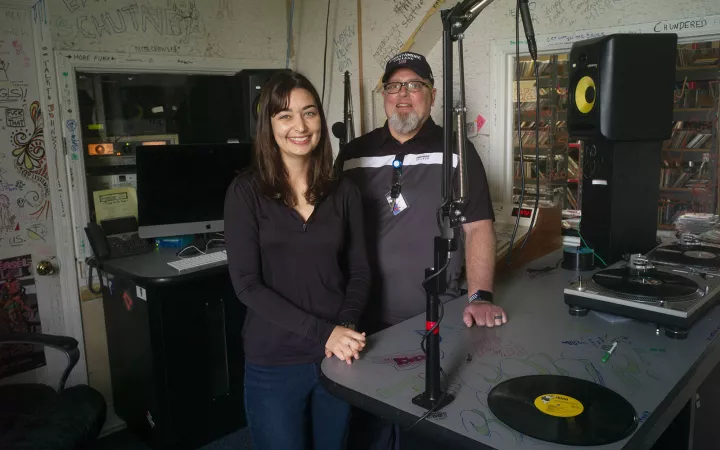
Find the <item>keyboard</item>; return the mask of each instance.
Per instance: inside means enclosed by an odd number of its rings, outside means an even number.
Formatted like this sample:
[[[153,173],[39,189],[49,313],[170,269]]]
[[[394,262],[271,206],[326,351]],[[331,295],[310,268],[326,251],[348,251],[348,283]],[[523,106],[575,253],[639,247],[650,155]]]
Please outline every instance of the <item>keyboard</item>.
[[[183,258],[179,260],[167,262],[167,264],[179,271],[187,270],[221,262],[227,261],[227,254],[225,250],[223,250],[191,257]]]

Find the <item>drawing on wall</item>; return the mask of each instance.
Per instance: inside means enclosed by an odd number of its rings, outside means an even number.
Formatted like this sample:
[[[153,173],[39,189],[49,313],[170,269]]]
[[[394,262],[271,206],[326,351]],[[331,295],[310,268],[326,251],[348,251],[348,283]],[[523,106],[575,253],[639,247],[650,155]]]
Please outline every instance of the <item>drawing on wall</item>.
[[[15,147],[11,154],[16,158],[15,167],[23,177],[39,186],[40,191],[30,191],[24,196],[25,204],[37,209],[28,215],[34,219],[49,218],[50,209],[48,173],[47,161],[43,137],[43,120],[40,106],[38,101],[34,101],[30,107],[30,115],[34,128],[32,134],[28,137],[24,131],[17,131],[12,136],[12,142]]]
[[[39,317],[36,289],[32,269],[32,260],[30,255],[24,255],[0,260],[0,332],[41,332],[41,323]],[[43,347],[30,344],[0,345],[0,378],[6,377],[31,370],[45,365],[45,356]]]
[[[10,208],[10,200],[5,194],[0,194],[0,231],[12,231],[15,227],[17,223],[16,216],[11,213]]]
[[[16,128],[25,127],[25,118],[23,109],[19,108],[5,108],[6,124],[7,126]]]
[[[9,63],[6,62],[2,59],[0,59],[0,81],[8,81],[7,69],[9,68]]]
[[[48,230],[47,226],[41,223],[36,223],[27,227],[27,234],[29,239],[35,240],[39,240],[45,242],[47,234],[48,234]]]

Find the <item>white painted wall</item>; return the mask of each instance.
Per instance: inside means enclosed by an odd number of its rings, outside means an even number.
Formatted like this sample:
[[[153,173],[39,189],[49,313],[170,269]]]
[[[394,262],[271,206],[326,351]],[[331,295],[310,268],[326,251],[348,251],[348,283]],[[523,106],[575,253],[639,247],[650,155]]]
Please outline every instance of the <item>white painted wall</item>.
[[[242,59],[247,58],[285,61],[286,51],[286,0],[49,0],[49,14],[55,49],[60,50],[174,55]]]
[[[716,0],[566,0],[544,0],[540,2],[531,1],[530,6],[536,35],[588,31],[651,22],[700,17],[720,14],[720,1]],[[494,102],[505,94],[491,91],[490,75],[494,69],[490,56],[491,41],[496,40],[507,43],[515,37],[514,0],[495,0],[474,22],[465,34],[465,61],[467,116],[469,121],[481,113],[488,121],[479,134],[473,141],[487,167],[504,167],[501,163],[506,157],[503,149],[491,148],[493,133],[503,132],[494,128],[491,119]],[[429,0],[362,0],[363,73],[366,104],[365,109],[366,131],[383,124],[382,106],[380,94],[370,92],[377,84],[383,72],[384,63],[409,37],[434,3]],[[353,12],[348,14],[331,14],[328,54],[328,74],[334,81],[327,108],[330,122],[340,120],[342,116],[342,85],[337,83],[340,66],[347,66],[356,78],[360,67],[357,46],[358,30],[355,13],[357,0],[334,0],[332,9]],[[304,0],[299,14],[305,22],[297,39],[297,68],[308,75],[316,85],[322,84],[322,50],[324,43],[325,10],[328,0]],[[442,112],[441,97],[442,59],[440,15],[434,14],[420,32],[411,50],[425,54],[432,65],[438,89],[438,101],[433,111],[433,118],[441,124]],[[346,54],[344,45],[338,53],[337,39],[344,30],[354,27],[356,35]],[[499,200],[504,188],[497,173],[489,170],[489,177],[494,200]],[[447,9],[455,5],[457,1],[445,1],[439,9]],[[355,113],[359,115],[359,98],[355,96]],[[380,107],[373,109],[370,103],[374,97]],[[707,27],[718,27],[713,23],[706,23]],[[520,52],[527,53],[523,43]],[[521,27],[521,41],[525,41]]]

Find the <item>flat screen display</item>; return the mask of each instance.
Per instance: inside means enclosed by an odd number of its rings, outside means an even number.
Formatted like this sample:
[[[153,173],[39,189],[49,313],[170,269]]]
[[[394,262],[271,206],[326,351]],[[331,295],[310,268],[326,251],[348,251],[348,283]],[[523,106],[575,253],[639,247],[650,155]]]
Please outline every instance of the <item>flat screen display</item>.
[[[140,236],[144,238],[172,236],[222,231],[222,226],[225,195],[228,187],[237,174],[248,168],[252,160],[252,143],[235,143],[229,144],[159,145],[138,147],[136,151],[137,175],[138,221]]]

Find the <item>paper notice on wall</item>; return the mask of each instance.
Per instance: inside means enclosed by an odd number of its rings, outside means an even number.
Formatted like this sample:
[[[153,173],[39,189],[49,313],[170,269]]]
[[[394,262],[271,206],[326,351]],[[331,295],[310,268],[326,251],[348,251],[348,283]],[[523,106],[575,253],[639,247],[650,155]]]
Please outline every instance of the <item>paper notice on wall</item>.
[[[104,220],[132,216],[137,218],[138,214],[137,209],[137,197],[135,189],[131,187],[118,188],[93,192],[94,203],[96,216],[96,221],[99,225]]]
[[[521,102],[535,102],[537,97],[536,94],[535,80],[520,80],[520,96]],[[517,85],[514,81],[511,88],[513,97],[513,102],[517,102]]]

